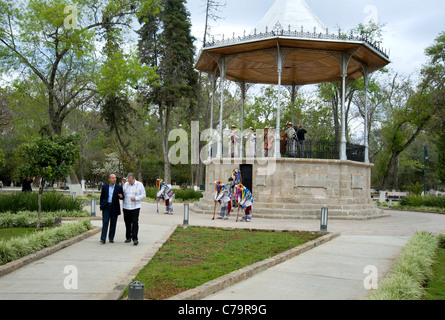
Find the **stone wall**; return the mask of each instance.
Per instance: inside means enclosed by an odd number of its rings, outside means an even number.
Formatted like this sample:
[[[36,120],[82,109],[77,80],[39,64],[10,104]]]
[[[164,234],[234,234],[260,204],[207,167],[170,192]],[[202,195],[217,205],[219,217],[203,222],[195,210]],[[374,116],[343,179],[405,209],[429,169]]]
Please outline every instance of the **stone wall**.
[[[350,161],[309,159],[271,158],[257,158],[255,159],[214,159],[206,164],[206,190],[201,201],[191,206],[191,212],[209,214],[213,214],[213,207],[214,181],[221,180],[226,186],[230,185],[228,180],[233,170],[243,164],[251,164],[253,168],[253,174],[252,178],[253,186],[251,191],[255,198],[253,209],[254,217],[309,219],[319,219],[321,208],[326,205],[329,209],[329,219],[370,219],[385,216],[382,211],[372,203],[370,191],[371,171],[373,165]]]

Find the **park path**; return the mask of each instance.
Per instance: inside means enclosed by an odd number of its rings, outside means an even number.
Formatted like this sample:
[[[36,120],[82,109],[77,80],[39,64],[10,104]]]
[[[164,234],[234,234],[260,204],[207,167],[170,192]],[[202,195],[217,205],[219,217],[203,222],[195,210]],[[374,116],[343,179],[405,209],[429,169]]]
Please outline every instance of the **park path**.
[[[369,293],[363,286],[366,275],[363,270],[367,266],[376,266],[380,279],[387,273],[392,263],[408,240],[417,231],[427,231],[437,233],[445,233],[445,215],[422,213],[390,211],[391,217],[367,221],[329,221],[328,228],[330,232],[337,232],[341,235],[330,242],[298,256],[211,296],[207,299],[260,299],[264,300],[279,299],[363,299]],[[183,223],[183,206],[180,202],[174,205],[175,215],[156,214],[156,204],[144,202],[140,216],[139,246],[124,243],[125,230],[122,215],[119,219],[115,243],[101,245],[97,234],[23,267],[13,272],[0,277],[0,299],[81,300],[108,300],[117,299],[142,266],[147,263],[175,229],[179,225]],[[189,225],[285,230],[318,231],[320,227],[318,220],[255,219],[250,223],[235,223],[234,218],[227,221],[218,220],[212,221],[210,216],[200,215],[190,215]],[[73,270],[77,273],[77,288],[71,288],[70,277],[74,275]],[[96,220],[93,224],[100,227],[101,222]],[[325,290],[330,287],[336,290]]]

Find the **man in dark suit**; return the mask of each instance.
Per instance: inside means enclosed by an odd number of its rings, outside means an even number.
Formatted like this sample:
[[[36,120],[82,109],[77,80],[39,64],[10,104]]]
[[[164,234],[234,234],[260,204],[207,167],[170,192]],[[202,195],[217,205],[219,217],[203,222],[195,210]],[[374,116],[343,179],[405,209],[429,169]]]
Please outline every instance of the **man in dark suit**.
[[[119,201],[124,199],[124,193],[122,187],[116,184],[117,179],[115,174],[110,174],[108,180],[109,184],[104,184],[101,191],[100,202],[100,208],[102,211],[102,231],[100,241],[103,244],[105,244],[108,230],[108,226],[110,225],[109,234],[108,238],[110,243],[114,243],[114,239],[116,228],[117,221],[118,217],[121,213]]]

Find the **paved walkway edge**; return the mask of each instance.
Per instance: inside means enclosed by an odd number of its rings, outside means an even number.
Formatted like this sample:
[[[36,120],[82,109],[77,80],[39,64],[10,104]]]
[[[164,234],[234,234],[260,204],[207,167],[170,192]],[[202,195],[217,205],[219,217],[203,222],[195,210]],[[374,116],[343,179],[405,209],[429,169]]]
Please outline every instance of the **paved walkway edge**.
[[[332,240],[340,235],[340,233],[331,233],[292,249],[273,257],[235,271],[223,276],[206,283],[198,287],[169,298],[166,300],[199,300],[224,289],[246,279],[251,277],[256,274],[288,260],[314,248]]]
[[[93,229],[71,238],[63,241],[53,246],[45,248],[41,250],[23,257],[0,266],[0,277],[10,273],[26,265],[50,255],[75,243],[83,240],[100,232],[103,229],[95,227]]]
[[[155,256],[159,249],[163,247],[165,243],[180,225],[175,225],[170,227],[168,231],[154,244],[146,254],[138,263],[127,276],[118,283],[112,292],[107,295],[106,300],[116,300],[120,299],[123,293],[127,287],[138,274],[144,266],[148,264],[153,257]],[[128,301],[128,296],[123,299]]]

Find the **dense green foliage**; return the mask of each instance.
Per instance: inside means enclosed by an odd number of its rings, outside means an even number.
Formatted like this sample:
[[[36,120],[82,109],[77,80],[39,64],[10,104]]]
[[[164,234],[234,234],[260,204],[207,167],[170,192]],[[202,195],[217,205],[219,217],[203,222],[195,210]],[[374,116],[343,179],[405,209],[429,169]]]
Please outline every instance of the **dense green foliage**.
[[[444,208],[445,210],[445,197],[424,196],[418,195],[412,195],[402,199],[400,203],[401,206],[416,207],[427,207]]]
[[[33,211],[37,212],[38,208],[38,194],[34,192],[33,193],[27,192],[17,192],[19,193],[0,194],[0,214],[3,212],[9,212],[16,213],[20,211]],[[42,194],[42,212],[52,212],[64,210],[67,211],[81,211],[82,207],[79,200],[73,200],[72,197],[55,192],[47,192]]]
[[[35,227],[37,222],[37,212],[32,212],[24,211],[17,213],[12,213],[6,212],[0,214],[0,229],[13,228],[22,228]],[[57,217],[63,218],[64,217],[87,217],[91,214],[85,211],[57,211],[55,212],[46,212],[42,213],[41,222],[41,227],[48,227],[54,225]]]
[[[33,232],[20,237],[16,237],[8,240],[0,240],[0,265],[7,263],[56,244],[60,242],[90,230],[92,226],[89,220],[82,220],[72,223],[68,223],[56,228],[44,229],[46,230]]]
[[[107,178],[98,168],[107,168],[107,155],[114,154],[119,165],[114,171],[120,178],[133,171],[146,186],[153,186],[157,177],[176,185],[201,186],[204,180],[204,163],[171,165],[168,158],[173,142],[168,139],[172,130],[180,128],[186,132],[191,145],[191,121],[198,121],[200,134],[213,123],[213,129],[218,125],[219,113],[217,109],[220,92],[213,93],[214,82],[209,75],[199,74],[194,70],[195,40],[191,34],[192,22],[183,0],[124,0],[22,1],[0,0],[0,72],[3,76],[0,97],[0,179],[6,185],[19,183],[26,173],[21,170],[30,160],[23,156],[24,146],[39,137],[62,137],[77,134],[80,155],[72,166],[79,179],[91,182],[92,187]],[[423,147],[428,146],[427,188],[444,188],[445,170],[445,114],[443,106],[445,99],[445,33],[441,32],[431,45],[425,50],[426,62],[420,71],[408,76],[384,69],[374,73],[369,84],[368,103],[370,161],[376,165],[372,171],[372,188],[377,189],[404,189],[411,184],[423,182]],[[339,82],[298,89],[292,109],[292,99],[285,89],[282,93],[282,125],[290,120],[304,125],[308,140],[339,140]],[[245,104],[245,128],[252,126],[257,130],[275,124],[277,89],[271,85],[249,91]],[[364,144],[363,127],[348,127],[353,123],[363,123],[364,80],[348,81],[346,90],[347,114],[347,142]],[[241,99],[239,89],[235,84],[227,82],[224,91],[223,127],[233,124],[241,128]],[[361,24],[351,32],[364,34],[376,41],[382,40],[382,29],[378,26],[368,29]],[[59,162],[60,171],[50,164],[38,174],[56,177],[64,173],[63,162]],[[25,152],[36,159],[40,154],[28,148]],[[201,139],[198,143],[201,149],[207,141]],[[213,119],[209,108],[214,104]]]
[[[423,298],[425,291],[424,285],[434,277],[433,266],[437,254],[438,246],[438,237],[429,233],[423,232],[418,232],[413,236],[405,247],[400,255],[395,262],[390,272],[390,275],[381,282],[377,290],[372,291],[369,297],[370,300],[419,300]]]
[[[195,201],[201,199],[203,195],[202,194],[201,192],[188,189],[183,190],[181,189],[175,189],[174,191],[175,195],[175,199],[182,201]],[[154,188],[146,188],[146,192],[147,198],[152,200],[156,199],[156,195],[158,191],[158,189]]]

